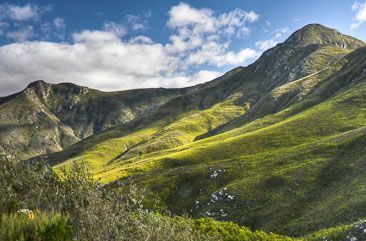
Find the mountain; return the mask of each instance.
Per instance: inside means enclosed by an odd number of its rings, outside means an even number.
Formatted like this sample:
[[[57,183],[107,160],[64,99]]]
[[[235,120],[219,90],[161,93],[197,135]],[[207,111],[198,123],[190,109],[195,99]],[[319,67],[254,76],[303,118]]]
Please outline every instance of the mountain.
[[[46,120],[60,121],[59,130],[51,133],[67,133],[60,128],[64,124],[70,131],[70,141],[55,152],[51,150],[38,151],[39,156],[28,154],[33,162],[45,162],[54,166],[56,170],[76,162],[87,162],[96,177],[111,185],[132,184],[145,188],[146,205],[168,210],[175,214],[187,213],[195,217],[212,217],[218,220],[231,221],[253,228],[294,236],[306,235],[321,229],[355,222],[366,216],[365,142],[366,138],[366,45],[361,41],[319,24],[310,24],[293,33],[286,41],[263,53],[257,61],[246,67],[239,67],[210,82],[190,88],[171,90],[136,90],[135,94],[127,95],[132,91],[107,93],[90,90],[87,99],[83,94],[66,92],[58,99],[59,91],[64,85],[52,85],[52,96],[38,86],[50,84],[38,83],[32,91],[39,101],[31,101],[50,113]],[[14,113],[23,102],[14,100],[28,91],[29,87],[25,91],[1,100],[0,113]],[[85,106],[93,106],[93,111],[71,111],[74,101],[80,99],[82,104],[78,110],[84,110]],[[105,112],[105,105],[114,109],[107,113],[120,113],[111,119]],[[134,99],[142,91],[146,91],[146,98]],[[2,140],[8,139],[9,135],[1,129]],[[89,121],[80,122],[77,118],[84,118]],[[50,130],[49,125],[41,130]],[[14,123],[20,117],[14,116]],[[119,108],[121,103],[127,108]],[[17,150],[16,155],[24,150]]]
[[[190,88],[182,89],[146,89],[115,92],[104,92],[68,83],[58,84],[50,84],[40,80],[32,83],[24,90],[13,95],[0,99],[0,150],[18,159],[26,159],[35,156],[61,150],[85,138],[101,131],[127,122],[147,112],[157,108],[170,99],[189,92]]]

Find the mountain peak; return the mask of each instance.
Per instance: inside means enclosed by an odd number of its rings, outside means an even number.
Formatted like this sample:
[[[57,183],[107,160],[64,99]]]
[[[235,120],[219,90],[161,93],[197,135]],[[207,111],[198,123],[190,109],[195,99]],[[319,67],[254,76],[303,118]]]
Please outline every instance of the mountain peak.
[[[352,49],[356,49],[365,45],[366,44],[362,41],[347,35],[345,35],[334,29],[324,26],[320,24],[309,24],[293,33],[285,42],[286,44],[290,44],[296,47],[302,47],[313,44],[328,45],[333,45],[338,46],[344,48]]]
[[[27,88],[34,87],[38,87],[47,85],[51,85],[50,84],[43,80],[38,80],[31,82],[27,87]]]
[[[61,93],[65,93],[82,94],[88,92],[89,88],[87,87],[81,86],[71,83],[66,82],[64,83],[55,84],[49,83],[43,80],[36,80],[38,81],[31,82],[26,88],[26,90],[31,89],[35,90],[37,94],[43,94],[48,91],[52,89],[54,91]]]

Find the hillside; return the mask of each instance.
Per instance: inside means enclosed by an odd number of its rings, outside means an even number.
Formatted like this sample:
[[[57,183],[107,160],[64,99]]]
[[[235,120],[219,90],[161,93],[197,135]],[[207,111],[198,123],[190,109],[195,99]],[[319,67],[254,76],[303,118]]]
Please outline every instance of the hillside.
[[[36,82],[20,93],[0,100],[1,123],[0,135],[10,143],[0,143],[5,151],[23,158],[46,154],[30,159],[34,162],[43,161],[53,165],[57,172],[63,167],[70,168],[74,162],[86,162],[91,168],[95,177],[105,183],[133,183],[145,189],[146,205],[153,206],[168,210],[175,214],[187,213],[193,217],[212,217],[218,220],[231,221],[253,228],[297,237],[312,233],[320,229],[355,222],[366,215],[365,146],[366,128],[366,48],[363,42],[318,24],[311,24],[293,33],[286,41],[263,53],[257,61],[246,67],[239,67],[217,79],[195,87],[175,90],[157,89],[106,93],[66,84],[52,85],[42,82]],[[18,135],[25,129],[33,129],[33,135]],[[24,148],[12,152],[12,142]],[[44,136],[53,134],[52,141],[44,143]],[[40,114],[28,115],[26,111],[35,111]]]
[[[128,122],[141,115],[158,107],[173,98],[190,91],[190,89],[150,89],[115,92],[103,92],[67,83],[61,84],[50,84],[43,81],[37,81],[32,83],[24,90],[11,96],[0,99],[0,149],[7,155],[20,159],[27,159],[34,156],[59,151],[87,137],[106,129]]]

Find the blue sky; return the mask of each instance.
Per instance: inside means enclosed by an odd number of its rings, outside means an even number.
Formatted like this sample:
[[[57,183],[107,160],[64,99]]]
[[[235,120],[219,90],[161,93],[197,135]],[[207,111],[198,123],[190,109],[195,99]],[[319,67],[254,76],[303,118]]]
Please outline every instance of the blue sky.
[[[0,1],[0,96],[18,91],[34,80],[41,79],[54,83],[69,82],[109,91],[136,88],[161,87],[183,87],[208,81],[239,65],[245,66],[255,61],[263,51],[286,39],[291,33],[309,23],[320,23],[366,41],[366,2],[349,0],[310,0],[304,1],[282,0],[246,0],[144,1],[115,0],[101,1],[50,1],[40,0],[38,1]]]

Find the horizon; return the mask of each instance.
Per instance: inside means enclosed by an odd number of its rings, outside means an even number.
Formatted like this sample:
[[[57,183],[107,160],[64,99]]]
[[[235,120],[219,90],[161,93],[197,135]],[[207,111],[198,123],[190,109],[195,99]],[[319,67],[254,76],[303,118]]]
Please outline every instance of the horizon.
[[[181,88],[193,86],[213,80],[238,66],[246,66],[256,61],[263,52],[288,38],[293,32],[309,24],[320,24],[365,41],[366,2],[350,1],[332,1],[332,7],[324,1],[318,4],[314,1],[307,2],[306,6],[319,6],[316,10],[304,7],[306,3],[291,3],[285,0],[282,8],[272,0],[264,6],[259,3],[244,3],[234,2],[218,4],[214,2],[190,1],[172,1],[156,4],[112,1],[107,4],[95,2],[70,10],[71,1],[66,1],[63,7],[59,1],[51,2],[41,0],[31,4],[24,1],[16,5],[6,2],[0,4],[0,57],[1,69],[0,96],[6,96],[22,90],[30,83],[40,79],[52,84],[63,83],[70,83],[106,92],[149,88]],[[80,7],[85,7],[88,11],[79,12]]]

